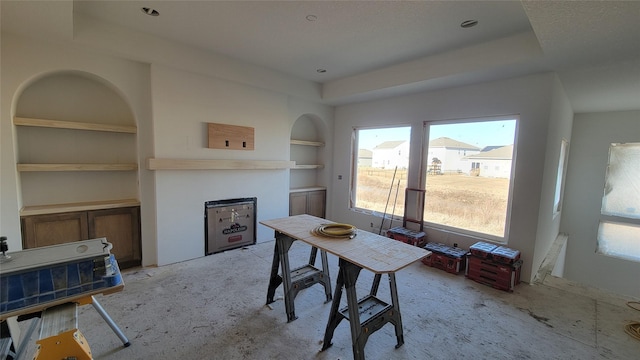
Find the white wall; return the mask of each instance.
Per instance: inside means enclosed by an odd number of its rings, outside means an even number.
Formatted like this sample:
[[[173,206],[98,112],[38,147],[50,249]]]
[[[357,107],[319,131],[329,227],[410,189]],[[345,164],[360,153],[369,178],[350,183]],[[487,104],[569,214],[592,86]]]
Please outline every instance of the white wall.
[[[155,156],[161,158],[208,159],[289,160],[289,136],[291,127],[288,115],[287,96],[215,78],[173,69],[155,64],[152,68],[152,84],[154,123]],[[155,171],[158,233],[158,266],[204,255],[204,205],[205,201],[249,197],[257,197],[257,220],[288,216],[289,170],[231,170]],[[206,126],[208,122],[230,124],[253,127],[255,131],[255,151],[208,149]],[[273,231],[259,224],[256,237],[262,241],[273,238]]]
[[[614,258],[596,253],[596,237],[600,217],[601,201],[603,193],[610,144],[614,142],[640,142],[640,111],[576,114],[574,118],[565,191],[561,231],[568,234],[568,240],[564,275],[567,278],[590,286],[640,298],[640,282],[637,277],[640,272],[640,263]]]
[[[511,178],[511,166],[512,162],[511,160],[489,159],[478,159],[480,163],[480,171],[479,176],[482,177]],[[471,163],[472,162],[468,161],[465,167],[461,169],[466,173],[469,173],[471,169]]]
[[[560,221],[565,212],[564,208],[554,215],[554,208],[555,191],[562,140],[565,139],[569,141],[569,151],[571,151],[571,130],[573,119],[573,113],[567,97],[558,78],[553,79],[551,94],[551,104],[549,108],[549,125],[546,137],[546,146],[540,150],[545,152],[544,167],[538,217],[538,224],[536,232],[536,240],[533,260],[533,276],[537,272],[560,231]],[[518,165],[522,165],[519,158]],[[518,173],[515,180],[519,180]],[[521,138],[527,134],[522,133]]]
[[[140,189],[143,265],[162,264],[185,260],[204,255],[204,202],[209,200],[258,196],[258,220],[288,215],[289,170],[195,171],[153,171],[145,169],[146,159],[151,157],[268,160],[289,160],[289,141],[291,128],[297,118],[308,115],[318,119],[321,135],[327,144],[317,160],[328,165],[318,172],[318,185],[327,185],[331,174],[332,140],[332,108],[281,92],[299,87],[302,93],[308,94],[307,81],[274,81],[275,91],[266,89],[263,81],[257,87],[247,83],[246,72],[240,82],[178,69],[185,67],[185,60],[176,67],[132,61],[97,52],[87,46],[64,41],[50,44],[2,32],[2,85],[0,122],[1,150],[0,179],[1,183],[0,233],[9,238],[9,245],[12,251],[21,249],[19,210],[22,204],[19,198],[21,184],[17,181],[15,128],[12,123],[16,99],[25,85],[42,74],[62,70],[79,70],[99,76],[114,85],[131,107],[138,126],[138,156]],[[255,151],[212,150],[206,148],[206,122],[253,126],[256,134]],[[202,58],[193,60],[201,71],[209,56],[193,50],[182,55]],[[258,240],[273,239],[273,232],[262,226],[258,226]],[[166,52],[174,51],[171,45],[160,42]],[[232,74],[243,67],[235,63]],[[265,75],[276,76],[265,69]],[[255,74],[258,69],[249,68]]]
[[[532,267],[538,227],[539,207],[543,197],[550,196],[542,190],[543,179],[553,176],[546,173],[545,154],[549,128],[552,94],[558,80],[554,74],[542,74],[446,90],[336,107],[335,128],[334,173],[345,175],[341,181],[334,177],[333,184],[331,217],[342,222],[348,222],[365,229],[369,228],[371,222],[379,224],[379,220],[370,215],[351,211],[348,204],[350,183],[347,176],[350,172],[350,158],[338,155],[350,152],[351,134],[353,127],[412,123],[412,148],[410,170],[410,186],[416,186],[424,120],[432,121],[461,118],[519,115],[517,151],[516,175],[512,197],[511,222],[508,231],[508,246],[522,251],[524,262],[522,277],[523,281],[530,281],[532,277]],[[451,244],[456,241],[461,247],[467,247],[479,240],[468,237],[427,228],[427,235],[431,240]]]

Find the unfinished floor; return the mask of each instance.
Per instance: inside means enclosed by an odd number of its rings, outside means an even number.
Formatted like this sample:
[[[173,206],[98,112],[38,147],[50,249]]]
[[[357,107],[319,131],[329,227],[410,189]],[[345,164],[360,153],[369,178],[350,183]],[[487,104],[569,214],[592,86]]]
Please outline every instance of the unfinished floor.
[[[126,348],[91,306],[81,307],[78,326],[88,340],[95,359],[297,359],[352,359],[349,324],[344,320],[336,330],[331,348],[319,353],[331,304],[324,302],[323,288],[318,284],[301,292],[295,300],[297,320],[287,323],[281,285],[275,295],[281,298],[269,307],[265,306],[267,286],[275,242],[271,241],[167,266],[124,271],[125,287],[124,292],[97,298],[132,343]],[[640,320],[640,313],[626,306],[624,300],[613,296],[585,296],[580,288],[521,284],[511,293],[503,292],[417,262],[396,274],[406,344],[397,349],[393,326],[389,323],[370,337],[365,349],[366,359],[629,359],[640,360],[640,342],[627,335],[622,328],[627,320]],[[290,251],[292,265],[304,263],[308,257],[309,246],[295,242]],[[358,281],[358,294],[367,294],[373,275],[363,271]],[[330,255],[331,277],[337,276],[337,259]],[[383,280],[378,294],[388,301],[388,287]]]

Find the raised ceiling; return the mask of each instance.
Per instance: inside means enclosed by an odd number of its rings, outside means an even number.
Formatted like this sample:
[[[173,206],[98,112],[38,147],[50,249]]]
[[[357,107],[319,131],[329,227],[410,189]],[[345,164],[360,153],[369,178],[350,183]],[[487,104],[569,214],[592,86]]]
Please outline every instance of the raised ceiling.
[[[321,84],[323,101],[335,105],[412,92],[430,90],[545,71],[558,72],[575,112],[585,112],[640,109],[640,1],[305,1],[66,1],[71,12],[57,30],[71,32],[73,20],[80,17],[189,45],[203,50]],[[5,17],[7,2],[3,1],[3,29],[23,26],[28,19]],[[56,21],[53,11],[40,11],[41,19],[32,11],[29,15],[36,29],[39,23]],[[459,25],[469,19],[478,20],[478,26],[466,29]],[[155,9],[160,15],[151,17],[142,11],[143,6]],[[41,2],[37,9],[45,8],[47,2]]]

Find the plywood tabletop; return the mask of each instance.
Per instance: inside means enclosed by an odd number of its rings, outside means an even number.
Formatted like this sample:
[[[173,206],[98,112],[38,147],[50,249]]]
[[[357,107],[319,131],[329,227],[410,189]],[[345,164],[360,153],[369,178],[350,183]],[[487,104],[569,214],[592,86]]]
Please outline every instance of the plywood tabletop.
[[[332,238],[314,235],[311,231],[322,224],[334,223],[331,221],[305,214],[259,222],[264,225],[289,236],[337,256],[375,273],[393,273],[430,254],[430,251],[403,243],[386,237],[358,229],[357,234],[353,239],[337,238]]]

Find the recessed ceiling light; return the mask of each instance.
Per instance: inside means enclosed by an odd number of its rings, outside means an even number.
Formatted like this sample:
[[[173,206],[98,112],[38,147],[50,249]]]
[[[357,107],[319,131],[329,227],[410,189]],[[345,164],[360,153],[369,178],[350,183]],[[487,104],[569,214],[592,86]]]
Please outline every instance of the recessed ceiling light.
[[[325,69],[320,68],[316,70],[318,74],[319,73],[325,73],[328,71]]]
[[[315,21],[317,20],[317,16],[312,14],[310,14],[306,16],[306,20],[310,21],[311,22]]]
[[[147,7],[142,7],[141,10],[146,14],[150,16],[158,16],[160,15],[158,11],[154,9]]]
[[[463,28],[470,28],[475,26],[479,23],[478,22],[477,20],[465,20],[459,25]]]

